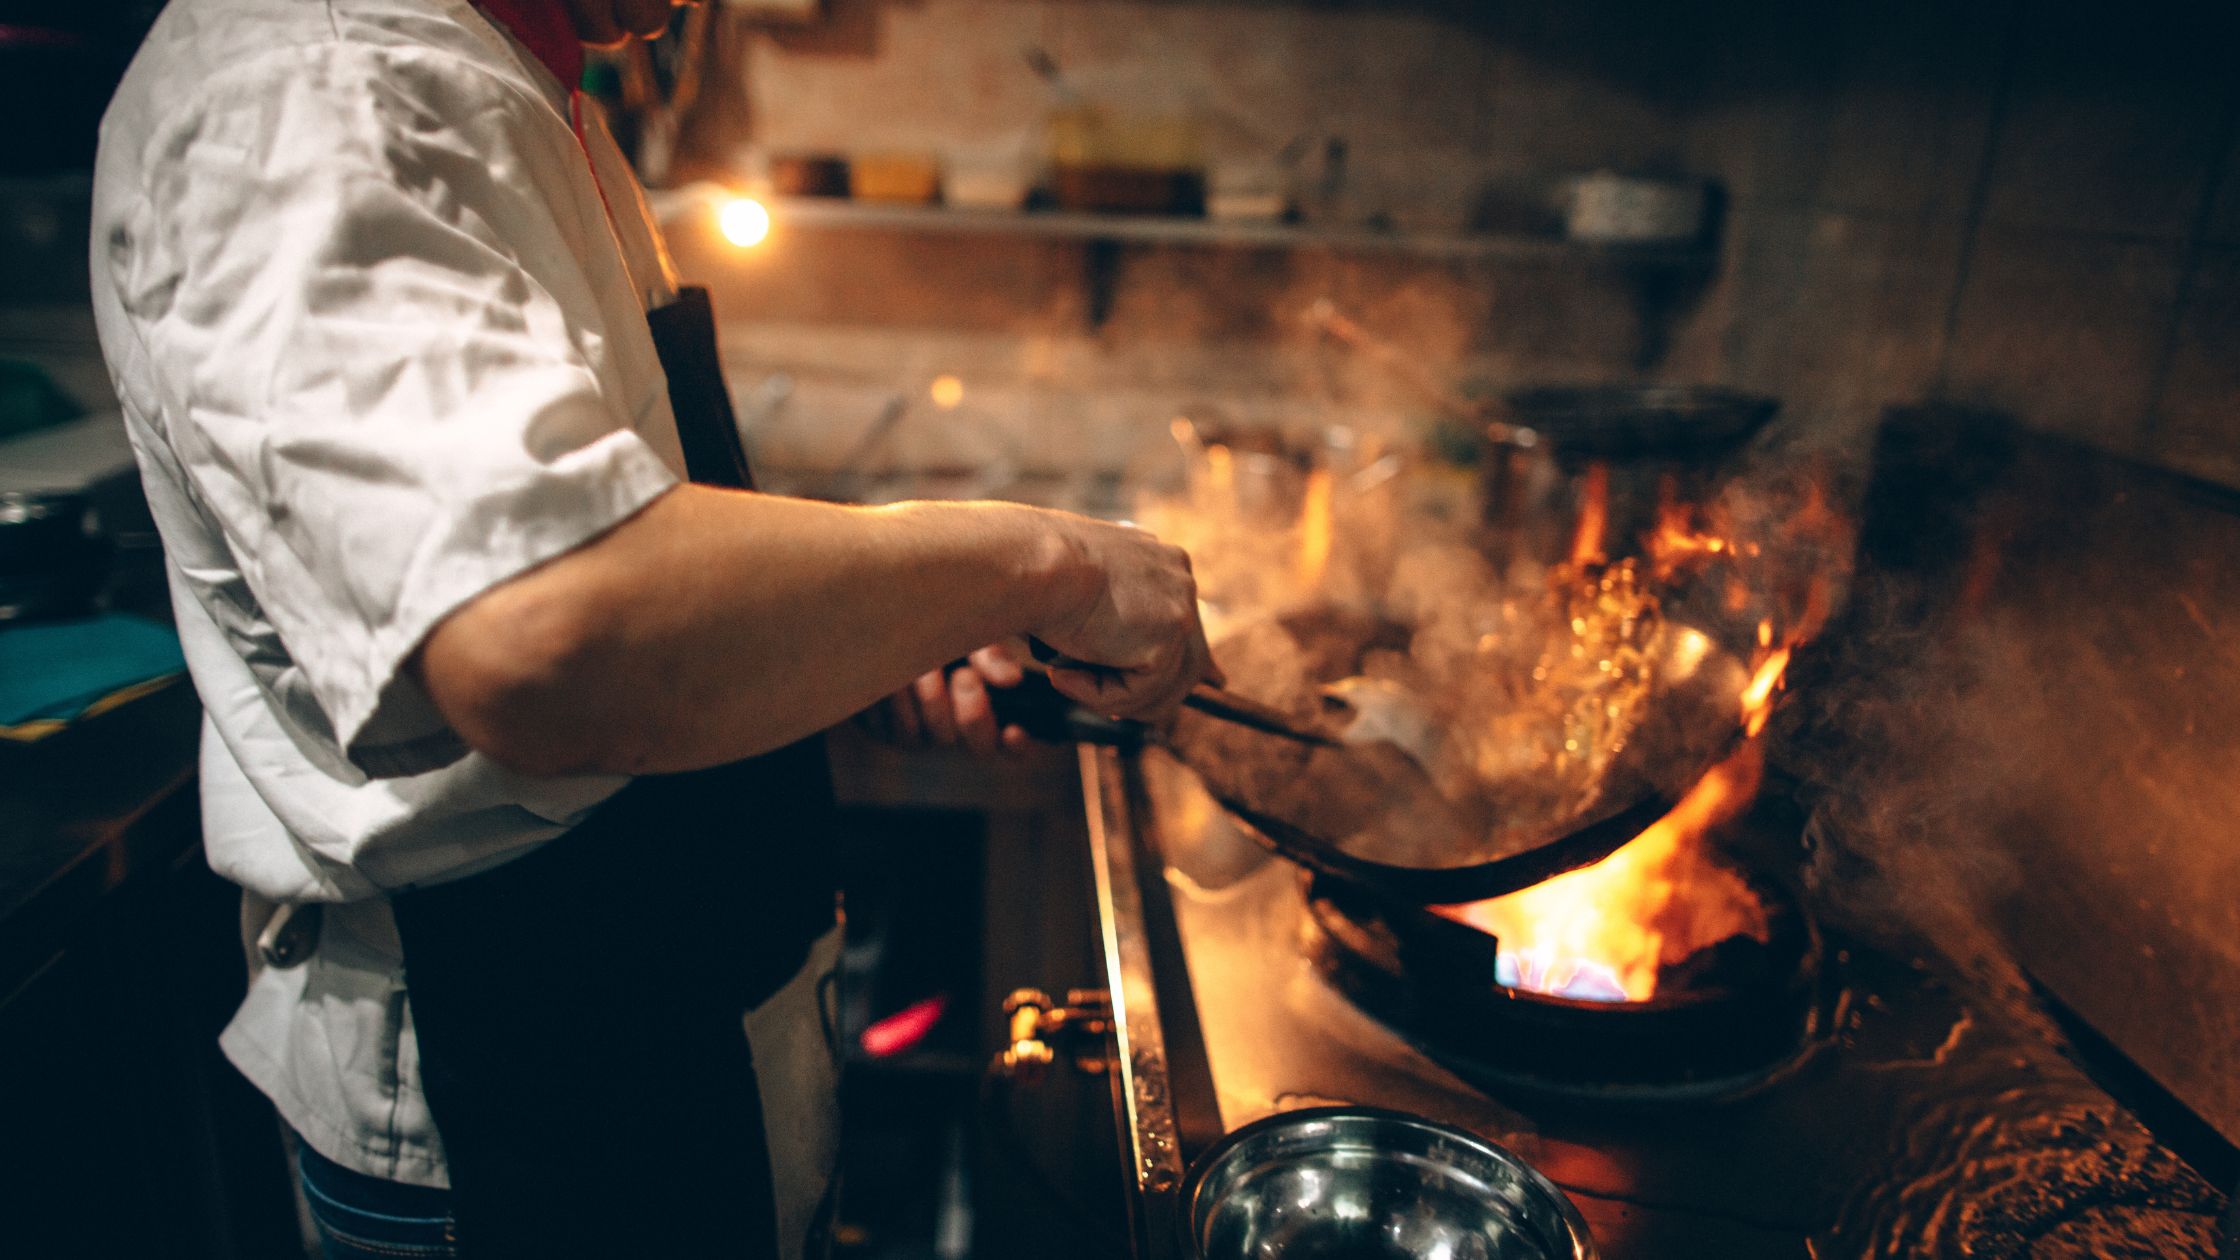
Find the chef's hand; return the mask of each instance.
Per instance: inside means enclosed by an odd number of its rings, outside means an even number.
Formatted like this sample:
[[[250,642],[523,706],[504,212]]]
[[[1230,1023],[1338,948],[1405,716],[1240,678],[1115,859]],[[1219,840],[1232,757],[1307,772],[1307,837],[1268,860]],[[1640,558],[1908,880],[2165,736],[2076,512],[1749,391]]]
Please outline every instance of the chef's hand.
[[[982,755],[1019,754],[1033,742],[1019,726],[998,723],[987,689],[1017,686],[1023,675],[1022,667],[1007,646],[998,644],[980,648],[959,665],[925,672],[910,685],[865,711],[863,719],[873,732],[900,743],[914,745],[963,745]]]
[[[1064,658],[1051,665],[1050,680],[1059,692],[1104,715],[1161,723],[1171,718],[1190,689],[1203,681],[1221,682],[1199,621],[1195,582],[1187,553],[1135,527],[1069,517],[1067,540],[1077,548],[1093,579],[1084,599],[1058,619],[1029,631]]]

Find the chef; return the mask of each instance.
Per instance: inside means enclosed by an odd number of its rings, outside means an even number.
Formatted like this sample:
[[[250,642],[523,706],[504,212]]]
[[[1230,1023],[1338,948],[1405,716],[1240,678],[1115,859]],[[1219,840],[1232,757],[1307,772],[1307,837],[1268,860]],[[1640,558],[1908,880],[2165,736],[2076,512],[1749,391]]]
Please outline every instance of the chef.
[[[919,503],[864,510],[753,493],[719,374],[706,293],[678,286],[627,165],[576,85],[583,48],[660,31],[671,0],[171,0],[136,58],[102,124],[91,255],[100,335],[166,549],[179,633],[206,712],[200,781],[211,864],[243,887],[267,958],[221,1044],[299,1135],[306,1193],[331,1256],[794,1256],[809,1236],[833,1157],[829,975],[837,949],[829,786],[816,732],[900,689],[921,727],[986,746],[998,738],[984,687],[1016,674],[999,656],[945,676],[940,664],[1019,635],[1106,670],[1054,672],[1059,689],[1111,714],[1160,718],[1210,669],[1185,556],[1136,530],[1009,504]]]

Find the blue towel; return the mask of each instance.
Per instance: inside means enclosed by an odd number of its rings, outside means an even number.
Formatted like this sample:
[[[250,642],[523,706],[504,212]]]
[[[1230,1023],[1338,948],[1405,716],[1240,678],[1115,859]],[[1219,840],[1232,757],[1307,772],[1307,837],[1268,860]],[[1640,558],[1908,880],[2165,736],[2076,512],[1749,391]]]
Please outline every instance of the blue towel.
[[[175,632],[167,625],[123,614],[0,626],[0,738],[25,741],[49,734],[74,720],[144,694],[182,672],[185,664]]]

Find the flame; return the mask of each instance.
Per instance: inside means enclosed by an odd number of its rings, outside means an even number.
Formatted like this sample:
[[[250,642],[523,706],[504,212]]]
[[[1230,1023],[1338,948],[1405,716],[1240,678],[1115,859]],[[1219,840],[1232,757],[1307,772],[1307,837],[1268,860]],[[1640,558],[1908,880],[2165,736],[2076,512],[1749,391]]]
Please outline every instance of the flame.
[[[1715,528],[1699,529],[1694,518],[1695,514],[1686,503],[1673,499],[1660,504],[1655,527],[1647,539],[1646,551],[1652,562],[1652,575],[1660,581],[1668,580],[1681,570],[1703,559],[1729,553],[1735,549],[1723,532]]]
[[[1609,507],[1609,468],[1605,462],[1595,461],[1583,470],[1580,485],[1582,500],[1571,551],[1571,562],[1576,565],[1583,565],[1605,558]]]
[[[1741,698],[1741,718],[1747,735],[1754,738],[1762,731],[1771,714],[1773,693],[1781,681],[1793,649],[1786,645],[1766,653],[1743,692]]]
[[[934,405],[943,410],[953,410],[962,403],[965,391],[961,379],[954,375],[942,374],[933,379],[929,387],[929,396]]]
[[[1318,467],[1309,472],[1304,491],[1299,522],[1299,536],[1295,572],[1301,590],[1312,590],[1319,586],[1328,564],[1333,546],[1333,501],[1334,479],[1330,468]]]
[[[1656,993],[1659,971],[1712,944],[1739,935],[1769,938],[1765,907],[1740,874],[1716,863],[1701,840],[1707,832],[1738,815],[1754,798],[1763,774],[1763,746],[1754,741],[1707,773],[1669,813],[1605,860],[1501,898],[1435,909],[1443,915],[1494,935],[1499,942],[1496,980],[1508,987],[1597,1001],[1645,1001]]]

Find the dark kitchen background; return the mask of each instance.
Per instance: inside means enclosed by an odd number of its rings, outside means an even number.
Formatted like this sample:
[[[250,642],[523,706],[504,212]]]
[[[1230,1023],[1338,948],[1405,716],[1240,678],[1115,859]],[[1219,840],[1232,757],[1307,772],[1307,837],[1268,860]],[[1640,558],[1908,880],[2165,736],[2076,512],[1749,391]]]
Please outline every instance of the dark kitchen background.
[[[1887,931],[1886,951],[2045,1039],[2090,1088],[2076,1160],[2030,1163],[1994,1141],[1962,1152],[2008,1174],[2088,1187],[2047,1232],[1968,1217],[1923,1230],[1765,1225],[1763,1255],[2212,1255],[2240,1157],[2240,515],[2240,20],[2229,5],[2032,3],[1740,4],[1264,0],[738,0],[640,63],[595,63],[687,275],[712,285],[730,379],[755,457],[778,489],[872,502],[936,494],[997,495],[1115,515],[1182,475],[1169,423],[1176,415],[1453,442],[1452,420],[1375,360],[1335,345],[1314,312],[1335,310],[1466,398],[1565,382],[1716,384],[1780,400],[1773,446],[1829,469],[1861,531],[1861,575],[1819,654],[1801,657],[1768,759],[1808,829],[1801,876],[1831,926]],[[194,853],[192,697],[179,689],[120,719],[0,752],[0,1196],[56,1254],[287,1255],[296,1229],[269,1115],[211,1043],[238,991],[229,895]],[[1104,985],[1075,759],[1054,750],[1012,767],[844,741],[854,985],[844,1253],[868,1256],[1120,1255],[1131,1246],[1117,1119],[1104,1081],[1059,1071],[1032,1089],[986,1078],[1011,988]],[[87,168],[99,103],[159,5],[0,1],[0,89],[17,124],[0,143],[0,492],[91,489],[113,546],[102,601],[160,617],[163,597],[86,299]],[[1189,173],[1163,214],[1070,213],[1047,175],[1054,117],[1085,101],[1180,145]],[[1647,239],[1597,237],[1569,210],[1583,182],[1610,177],[1701,194],[1683,228]],[[831,159],[900,179],[899,197],[809,196]],[[751,192],[771,210],[767,240],[741,247],[721,230],[731,199]],[[1217,212],[1235,194],[1275,196],[1281,214]],[[930,169],[953,204],[918,206],[910,183]],[[1017,212],[961,207],[967,181]]]

